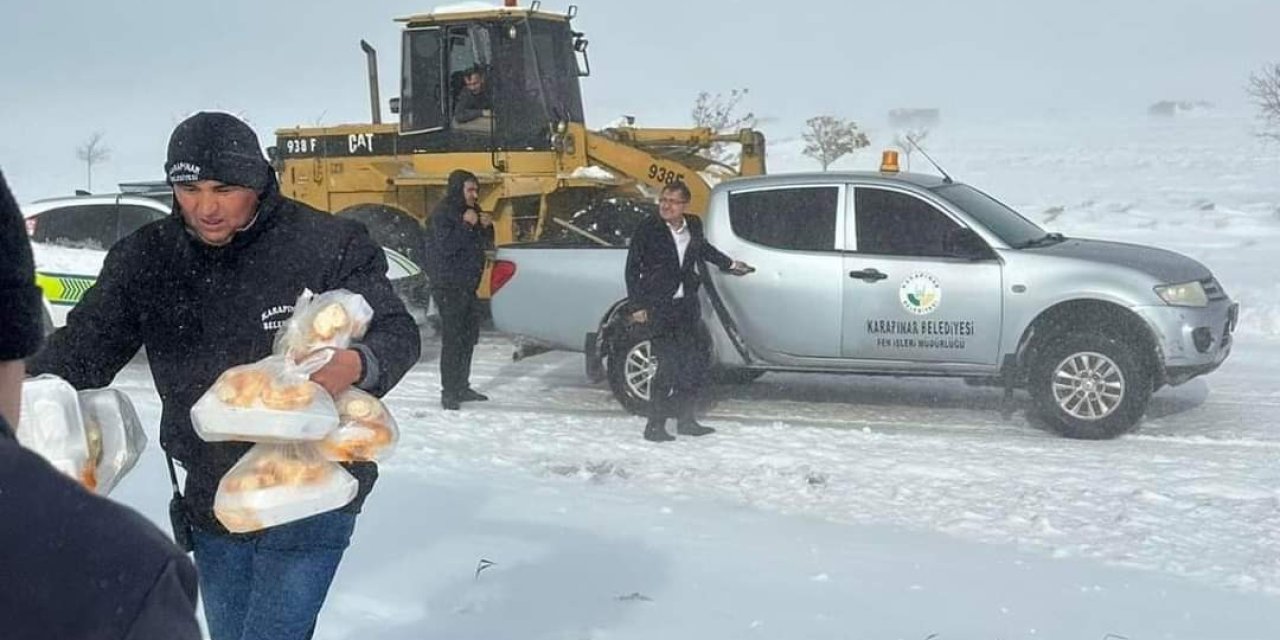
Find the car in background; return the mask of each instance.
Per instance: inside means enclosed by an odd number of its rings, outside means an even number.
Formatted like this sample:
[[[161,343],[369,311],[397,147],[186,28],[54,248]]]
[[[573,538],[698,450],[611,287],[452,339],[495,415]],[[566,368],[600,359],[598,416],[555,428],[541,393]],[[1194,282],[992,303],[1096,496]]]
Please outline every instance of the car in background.
[[[148,223],[167,217],[171,214],[172,193],[163,182],[121,183],[121,192],[116,194],[81,195],[38,200],[22,207],[25,226],[33,249],[37,283],[44,296],[44,325],[46,333],[64,325],[68,313],[96,281],[107,252],[114,244]],[[384,247],[388,265],[387,274],[397,292],[420,325],[425,321],[427,311],[411,301],[418,299],[417,293],[425,288],[425,275],[418,266],[400,253]]]

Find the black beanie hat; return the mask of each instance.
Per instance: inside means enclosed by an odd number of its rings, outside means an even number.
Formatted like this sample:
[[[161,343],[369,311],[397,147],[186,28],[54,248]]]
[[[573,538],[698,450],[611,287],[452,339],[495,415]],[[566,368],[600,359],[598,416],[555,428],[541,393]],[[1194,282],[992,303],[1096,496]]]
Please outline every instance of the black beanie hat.
[[[171,134],[165,168],[168,184],[175,184],[205,180],[214,180],[227,184],[246,187],[262,193],[269,185],[271,168],[263,156],[257,136],[246,123],[234,115],[217,112],[199,112],[180,123]]]

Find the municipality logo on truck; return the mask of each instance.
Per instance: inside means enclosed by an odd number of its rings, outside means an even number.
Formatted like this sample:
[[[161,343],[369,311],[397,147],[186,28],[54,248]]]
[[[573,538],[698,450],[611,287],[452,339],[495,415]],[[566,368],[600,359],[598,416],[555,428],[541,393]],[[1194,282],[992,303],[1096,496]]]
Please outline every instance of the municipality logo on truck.
[[[900,301],[905,310],[916,315],[928,315],[937,309],[941,301],[942,291],[940,284],[934,276],[924,272],[917,272],[905,279],[900,287],[899,294]]]

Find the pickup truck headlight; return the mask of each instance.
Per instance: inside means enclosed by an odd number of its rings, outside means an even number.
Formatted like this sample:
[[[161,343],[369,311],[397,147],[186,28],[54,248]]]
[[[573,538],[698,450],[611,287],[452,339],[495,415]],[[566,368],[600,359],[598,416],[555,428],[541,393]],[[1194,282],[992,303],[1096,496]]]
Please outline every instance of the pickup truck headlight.
[[[1201,283],[1196,281],[1186,283],[1163,285],[1154,288],[1155,292],[1165,303],[1175,306],[1202,307],[1207,306],[1208,298]]]

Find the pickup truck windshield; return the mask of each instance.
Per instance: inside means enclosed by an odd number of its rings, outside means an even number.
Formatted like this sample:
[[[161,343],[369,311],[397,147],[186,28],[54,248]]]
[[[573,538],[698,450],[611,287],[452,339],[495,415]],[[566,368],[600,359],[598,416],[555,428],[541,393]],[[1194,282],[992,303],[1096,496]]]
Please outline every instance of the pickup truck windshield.
[[[947,200],[966,212],[1011,247],[1024,247],[1047,235],[1044,230],[1001,202],[974,188],[964,184],[948,184],[931,189],[939,196]]]

